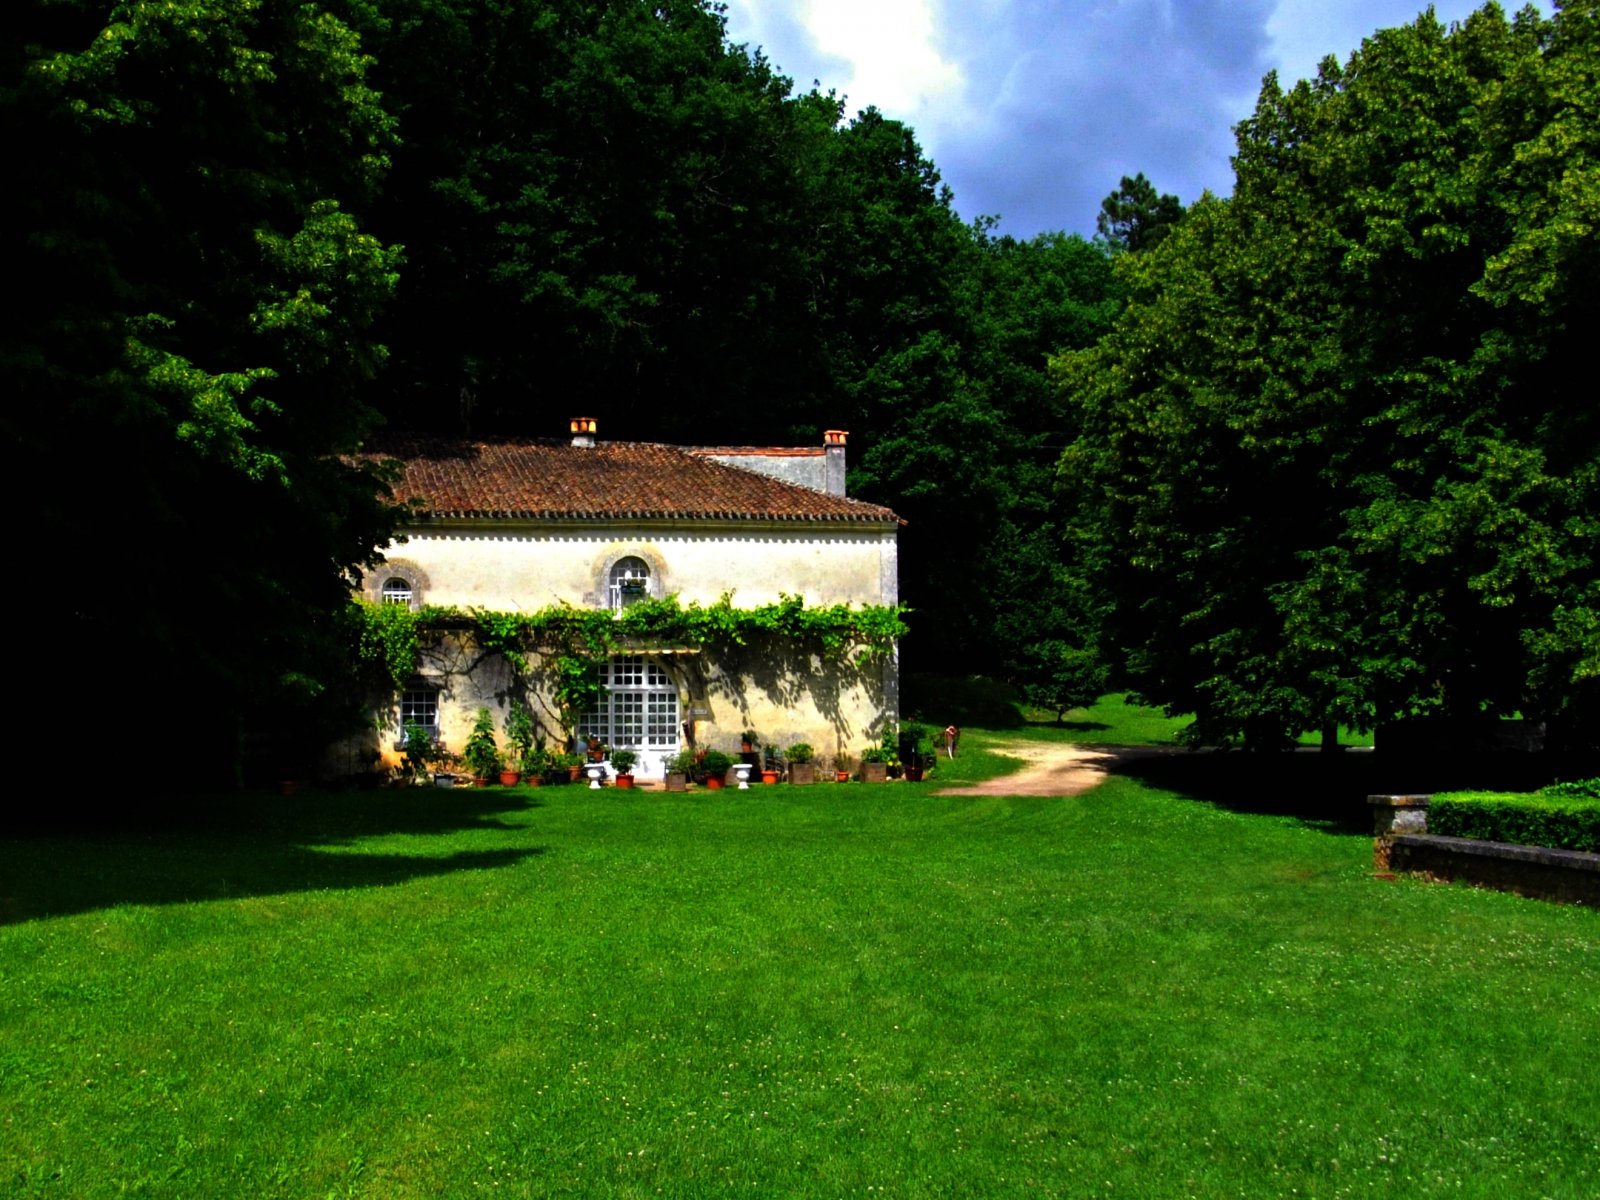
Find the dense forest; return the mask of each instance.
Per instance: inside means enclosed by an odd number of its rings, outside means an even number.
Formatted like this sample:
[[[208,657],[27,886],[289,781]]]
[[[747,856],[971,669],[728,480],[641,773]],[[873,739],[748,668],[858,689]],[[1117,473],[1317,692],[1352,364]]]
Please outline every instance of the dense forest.
[[[910,127],[789,81],[755,49],[729,44],[721,12],[704,0],[367,0],[134,3],[26,0],[11,16],[0,102],[13,159],[6,253],[21,304],[0,341],[13,396],[3,426],[16,458],[45,470],[24,511],[21,560],[46,588],[47,629],[19,664],[66,716],[109,705],[110,660],[135,729],[176,708],[192,713],[190,756],[228,758],[251,726],[333,719],[347,668],[347,581],[393,528],[380,480],[343,457],[378,427],[552,436],[580,409],[610,438],[691,443],[813,443],[824,426],[851,429],[851,492],[902,513],[907,669],[997,674],[1060,706],[1117,679],[1198,719],[1200,733],[1261,743],[1337,720],[1364,726],[1421,711],[1593,713],[1600,668],[1599,423],[1570,381],[1594,299],[1595,6],[1570,3],[1552,20],[1488,8],[1454,31],[1425,16],[1285,92],[1272,79],[1239,131],[1236,195],[1184,208],[1139,174],[1107,196],[1096,240],[1052,232],[1022,241],[962,220]]]

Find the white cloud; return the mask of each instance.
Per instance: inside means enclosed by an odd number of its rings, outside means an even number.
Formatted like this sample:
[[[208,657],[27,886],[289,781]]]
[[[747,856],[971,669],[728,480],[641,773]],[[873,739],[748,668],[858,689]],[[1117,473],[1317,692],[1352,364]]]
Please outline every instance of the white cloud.
[[[823,54],[850,64],[851,76],[837,86],[851,97],[854,108],[874,104],[885,111],[914,121],[917,113],[963,86],[961,68],[941,55],[936,44],[936,26],[933,4],[925,0],[808,0],[797,7],[796,15]]]

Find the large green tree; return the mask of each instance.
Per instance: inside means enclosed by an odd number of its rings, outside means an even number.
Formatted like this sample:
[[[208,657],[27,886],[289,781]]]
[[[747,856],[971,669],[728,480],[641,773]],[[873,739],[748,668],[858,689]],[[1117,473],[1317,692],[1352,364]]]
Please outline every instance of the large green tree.
[[[346,576],[370,556],[390,525],[372,476],[337,456],[355,447],[373,415],[357,392],[383,359],[367,330],[393,285],[397,256],[362,231],[354,215],[382,177],[392,122],[364,78],[369,65],[352,30],[325,11],[296,0],[146,4],[56,0],[10,11],[0,108],[10,154],[5,259],[16,305],[0,336],[0,363],[12,395],[1,423],[27,498],[18,506],[20,586],[51,619],[22,649],[24,692],[128,743],[182,745],[185,760],[233,762],[249,720],[301,721],[333,670],[329,616],[344,604]]]
[[[1581,380],[1585,333],[1594,324],[1600,47],[1594,3],[1570,3],[1547,22],[1528,9],[1510,21],[1492,4],[1451,29],[1431,16],[1373,35],[1344,65],[1327,59],[1316,78],[1285,91],[1269,78],[1253,116],[1239,126],[1234,197],[1200,202],[1157,250],[1118,261],[1135,301],[1107,340],[1058,364],[1085,431],[1062,464],[1077,488],[1076,526],[1112,610],[1105,634],[1146,696],[1198,716],[1197,733],[1265,744],[1337,721],[1363,726],[1424,713],[1478,719],[1520,710],[1577,737],[1600,705],[1600,420]]]

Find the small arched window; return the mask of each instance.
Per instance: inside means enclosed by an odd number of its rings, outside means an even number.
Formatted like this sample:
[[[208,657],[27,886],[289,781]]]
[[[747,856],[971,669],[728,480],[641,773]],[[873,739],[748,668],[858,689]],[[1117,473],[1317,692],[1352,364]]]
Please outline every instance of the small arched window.
[[[620,559],[611,567],[608,578],[610,607],[614,611],[619,611],[650,594],[650,567],[644,560],[636,556],[628,556]]]
[[[386,579],[381,588],[381,598],[383,603],[410,606],[414,597],[414,589],[409,581],[401,577],[394,576]]]

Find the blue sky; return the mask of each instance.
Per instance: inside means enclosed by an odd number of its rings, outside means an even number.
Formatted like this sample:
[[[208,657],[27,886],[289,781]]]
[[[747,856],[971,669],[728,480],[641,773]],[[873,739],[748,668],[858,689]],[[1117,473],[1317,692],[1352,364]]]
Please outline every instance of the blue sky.
[[[1369,32],[1414,20],[1423,6],[1411,0],[726,0],[731,40],[761,47],[775,66],[805,89],[815,80],[846,95],[851,113],[870,104],[914,126],[926,154],[936,162],[964,218],[1000,214],[1002,230],[1024,237],[1058,228],[1092,235],[1100,201],[1125,176],[1142,170],[1159,189],[1191,202],[1204,188],[1223,195],[1231,190],[1232,125],[1250,112],[1265,72],[1276,68],[1283,82],[1312,74],[1325,54],[1344,59]],[[1463,19],[1476,4],[1443,0],[1434,9],[1445,22]]]

